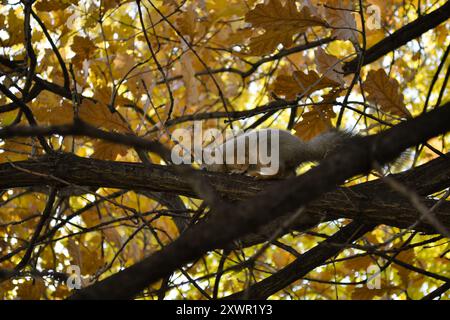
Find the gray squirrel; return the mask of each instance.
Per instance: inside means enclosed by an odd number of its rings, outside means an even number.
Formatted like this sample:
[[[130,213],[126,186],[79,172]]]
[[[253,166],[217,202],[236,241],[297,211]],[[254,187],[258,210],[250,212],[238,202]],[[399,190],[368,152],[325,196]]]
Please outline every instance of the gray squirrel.
[[[261,178],[283,178],[295,176],[295,171],[302,163],[314,161],[320,161],[339,146],[343,145],[344,141],[350,137],[348,133],[336,130],[332,130],[319,135],[309,141],[305,141],[285,130],[275,129],[261,129],[251,131],[234,137],[215,147],[205,147],[204,153],[222,160],[214,163],[204,164],[202,168],[212,172],[237,173],[244,174]],[[265,150],[269,150],[270,156],[277,162],[275,167],[269,168],[267,161],[262,163],[260,155],[261,147]],[[241,148],[241,161],[236,161],[239,148]],[[251,141],[257,141],[257,144],[251,144]],[[276,148],[278,154],[273,153]]]

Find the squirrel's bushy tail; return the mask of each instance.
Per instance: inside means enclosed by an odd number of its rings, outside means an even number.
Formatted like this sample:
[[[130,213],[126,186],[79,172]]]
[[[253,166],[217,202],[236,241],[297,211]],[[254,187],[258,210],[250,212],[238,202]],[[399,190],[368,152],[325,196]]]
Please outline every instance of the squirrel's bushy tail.
[[[302,148],[298,150],[296,157],[296,164],[299,165],[304,162],[311,161],[319,161],[323,159],[337,148],[345,144],[345,141],[351,137],[351,134],[343,131],[332,130],[327,132],[326,132],[319,135],[309,141],[305,142],[304,143]]]

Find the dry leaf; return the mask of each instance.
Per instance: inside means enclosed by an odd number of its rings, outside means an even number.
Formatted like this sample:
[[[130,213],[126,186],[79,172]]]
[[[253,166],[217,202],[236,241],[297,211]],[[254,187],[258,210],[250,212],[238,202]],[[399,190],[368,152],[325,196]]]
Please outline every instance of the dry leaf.
[[[190,41],[193,41],[196,34],[196,29],[197,25],[196,18],[197,20],[197,15],[194,8],[194,5],[190,5],[187,10],[186,12],[182,12],[176,20],[176,22],[178,29],[181,33],[184,36],[188,36]]]
[[[301,71],[295,71],[292,76],[281,75],[277,77],[272,87],[275,93],[278,95],[284,96],[289,99],[294,99],[297,95],[301,95],[304,97],[311,94],[312,92],[323,89],[329,87],[338,87],[340,84],[330,79],[325,77],[320,77],[314,70],[310,70],[306,73]]]
[[[302,115],[302,119],[294,128],[297,136],[303,140],[307,141],[326,131],[330,130],[332,127],[331,119],[336,116],[331,105],[325,104],[327,105],[319,105],[315,106],[313,110],[305,113]]]
[[[327,24],[321,18],[313,15],[308,7],[303,7],[299,12],[295,1],[286,1],[284,6],[280,0],[271,0],[266,4],[258,4],[254,9],[249,11],[245,17],[246,22],[251,23],[253,27],[265,29],[266,33],[257,37],[252,39],[250,44],[251,52],[255,54],[267,53],[273,51],[280,42],[283,46],[288,47],[292,45],[292,39],[293,35],[305,32],[308,27],[317,26],[324,26]],[[268,43],[264,47],[264,40]]]
[[[400,91],[399,83],[394,79],[388,77],[384,69],[379,69],[375,71],[371,70],[368,74],[366,80],[362,86],[367,94],[367,98],[369,101],[378,105],[380,109],[387,113],[404,117],[411,117],[411,115],[406,108],[403,95]]]
[[[318,48],[315,55],[315,60],[317,67],[318,71],[331,80],[336,82],[342,85],[344,84],[343,77],[342,63],[336,56],[328,54],[322,48]]]
[[[347,5],[343,4],[341,0],[331,0],[326,2],[325,15],[329,24],[333,29],[332,33],[337,39],[344,40],[349,40],[356,43],[358,39],[358,33],[354,30],[356,30],[356,23],[353,12],[351,12],[352,6],[350,2]]]
[[[81,67],[82,64],[84,60],[87,60],[91,58],[97,48],[94,42],[90,39],[86,37],[76,36],[73,39],[73,44],[72,42],[71,49],[77,54],[72,58],[72,62],[78,66]]]

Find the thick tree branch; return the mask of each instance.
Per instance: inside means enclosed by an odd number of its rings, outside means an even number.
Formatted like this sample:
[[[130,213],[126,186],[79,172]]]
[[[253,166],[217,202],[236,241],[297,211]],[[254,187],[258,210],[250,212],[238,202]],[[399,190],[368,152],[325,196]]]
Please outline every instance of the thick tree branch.
[[[57,154],[53,156],[46,156],[38,159],[0,164],[0,189],[46,185],[63,186],[61,181],[74,185],[90,187],[106,187],[130,190],[142,190],[178,194],[191,197],[199,197],[188,182],[173,167],[149,164],[118,162],[81,158],[71,154]],[[307,206],[304,214],[292,224],[292,230],[302,230],[321,221],[340,218],[353,218],[358,217],[369,223],[384,224],[402,228],[408,227],[416,221],[418,214],[417,210],[392,190],[386,187],[382,180],[377,180],[347,188],[341,188],[327,193]],[[403,173],[391,176],[424,197],[450,186],[450,158],[443,157]],[[255,180],[244,176],[205,172],[198,172],[202,179],[206,179],[221,197],[233,201],[246,199],[278,183],[278,181]],[[282,216],[266,226],[257,233],[242,239],[246,246],[264,241],[284,220]],[[435,213],[438,219],[450,229],[450,210],[445,203]],[[415,230],[431,233],[436,231],[424,221],[415,227]],[[435,200],[428,200],[424,203],[431,208]]]
[[[450,17],[450,1],[446,1],[448,2],[436,10],[426,15],[422,16],[410,23],[399,29],[389,36],[369,48],[365,53],[363,59],[363,65],[369,64],[384,56],[388,53],[395,50],[404,45],[408,42],[418,37],[424,33],[434,28],[446,20]],[[355,72],[358,63],[358,59],[354,59],[344,65],[344,72],[347,74]]]
[[[213,208],[212,218],[192,226],[176,240],[157,253],[114,275],[74,294],[71,299],[120,299],[131,298],[151,283],[167,275],[177,268],[200,257],[207,251],[223,246],[231,241],[251,232],[279,216],[291,212],[317,198],[322,194],[332,190],[349,178],[369,171],[374,161],[383,164],[393,160],[405,149],[425,141],[437,135],[445,133],[450,130],[450,107],[445,105],[417,118],[400,124],[378,135],[362,138],[353,138],[351,143],[326,159],[319,165],[301,176],[281,182],[250,199],[225,208]]]

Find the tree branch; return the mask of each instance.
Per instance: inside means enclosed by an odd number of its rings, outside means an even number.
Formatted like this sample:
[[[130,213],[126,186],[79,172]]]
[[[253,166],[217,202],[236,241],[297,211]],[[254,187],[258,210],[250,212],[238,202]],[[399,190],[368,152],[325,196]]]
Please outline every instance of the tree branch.
[[[307,204],[321,195],[332,190],[349,178],[359,174],[367,173],[374,162],[384,164],[394,159],[407,148],[423,142],[437,135],[445,133],[450,130],[450,107],[446,105],[419,117],[400,124],[380,134],[363,138],[353,138],[349,144],[327,158],[319,165],[301,176],[281,182],[251,198],[226,209],[214,208],[211,219],[203,220],[186,231],[176,240],[158,252],[142,260],[134,265],[72,295],[71,299],[122,299],[131,298],[150,284],[183,265],[200,257],[207,251],[223,246],[231,241],[256,230],[273,219]]]
[[[388,53],[395,50],[404,45],[408,42],[418,37],[424,33],[434,28],[446,20],[450,17],[450,2],[448,2],[436,10],[426,15],[422,16],[410,23],[399,29],[389,36],[378,42],[367,50],[364,55],[362,64],[365,65],[369,64],[384,56]],[[351,61],[345,64],[343,69],[346,74],[355,73],[358,62],[358,58]]]

